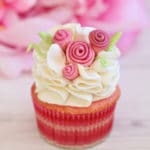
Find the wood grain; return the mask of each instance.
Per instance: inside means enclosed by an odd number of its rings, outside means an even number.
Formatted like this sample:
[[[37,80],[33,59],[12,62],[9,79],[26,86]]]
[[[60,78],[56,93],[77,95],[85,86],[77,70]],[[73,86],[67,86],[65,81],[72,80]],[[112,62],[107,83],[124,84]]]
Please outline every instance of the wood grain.
[[[120,83],[122,91],[122,95],[118,104],[115,118],[115,122],[113,130],[107,141],[93,148],[93,150],[99,150],[97,149],[108,150],[150,150],[150,48],[149,39],[150,31],[146,30],[141,36],[136,44],[133,48],[132,52],[126,56],[122,58],[121,63],[121,79]],[[33,82],[31,76],[25,76],[14,80],[0,80],[0,149],[3,150],[28,150],[26,149],[35,150],[56,150],[58,149],[46,143],[40,136],[36,127],[35,119],[30,94],[30,87]]]

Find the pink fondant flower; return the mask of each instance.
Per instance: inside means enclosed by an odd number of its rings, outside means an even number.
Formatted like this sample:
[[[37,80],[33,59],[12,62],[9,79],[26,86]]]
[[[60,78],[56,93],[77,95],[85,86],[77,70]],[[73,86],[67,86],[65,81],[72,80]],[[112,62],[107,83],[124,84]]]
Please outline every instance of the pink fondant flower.
[[[63,49],[65,50],[66,47],[69,42],[71,41],[72,37],[71,32],[63,29],[59,29],[61,30],[56,31],[56,33],[55,33],[53,38],[53,42],[59,44],[62,48]]]
[[[70,62],[72,62],[84,65],[84,66],[88,66],[92,64],[94,60],[95,56],[95,53],[86,42],[80,41],[76,41],[74,42],[70,42],[67,47],[66,52],[67,60]]]
[[[91,32],[90,31],[89,37],[89,41],[90,39],[91,46],[96,53],[97,53],[102,50],[104,50],[108,47],[109,43],[109,37],[107,33],[102,30],[95,30]]]
[[[70,65],[66,65],[63,70],[63,74],[64,78],[69,79],[67,80],[72,80],[76,79],[79,75],[78,69],[76,64],[68,64]]]

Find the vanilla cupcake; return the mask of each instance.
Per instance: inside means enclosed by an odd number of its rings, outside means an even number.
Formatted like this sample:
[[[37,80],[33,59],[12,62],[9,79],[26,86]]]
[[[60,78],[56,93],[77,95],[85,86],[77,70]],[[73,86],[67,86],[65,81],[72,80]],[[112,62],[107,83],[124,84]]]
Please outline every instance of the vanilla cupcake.
[[[46,33],[40,33],[41,40],[39,44],[31,44],[29,48],[34,48],[34,62],[33,71],[34,83],[31,91],[36,115],[37,123],[40,132],[50,143],[65,147],[86,147],[91,146],[103,140],[111,131],[116,103],[120,95],[120,90],[118,84],[120,75],[118,58],[120,53],[116,45],[121,33],[117,33],[111,36],[103,30],[90,27],[81,27],[80,24],[64,24],[56,27]]]

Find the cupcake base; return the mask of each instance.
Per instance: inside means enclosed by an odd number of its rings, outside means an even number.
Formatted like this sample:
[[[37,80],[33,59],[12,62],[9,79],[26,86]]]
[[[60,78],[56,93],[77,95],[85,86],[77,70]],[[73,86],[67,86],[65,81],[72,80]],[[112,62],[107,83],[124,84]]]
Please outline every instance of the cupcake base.
[[[99,144],[101,144],[109,137],[110,133],[109,133],[103,138],[95,142],[95,143],[83,145],[81,146],[76,145],[72,146],[68,146],[59,144],[53,141],[50,141],[47,137],[42,134],[44,133],[41,133],[42,132],[38,129],[39,130],[39,134],[40,134],[41,138],[43,138],[43,140],[44,140],[49,144],[56,147],[63,149],[76,150],[81,150],[89,148],[93,148],[95,146]]]
[[[103,134],[105,135],[98,140],[97,141],[90,144],[76,145],[65,145],[57,143],[57,141],[48,140],[50,139],[46,137],[48,136],[45,136],[44,134],[38,126],[38,128],[40,136],[48,143],[59,148],[67,149],[71,150],[72,149],[73,150],[78,149],[82,149],[82,150],[87,148],[91,148],[97,145],[98,144],[100,144],[104,142],[105,140],[109,135],[112,128],[112,124],[111,124],[109,129],[108,129],[106,134]]]
[[[117,87],[115,92],[109,97],[92,103],[91,106],[82,108],[80,107],[61,106],[52,104],[45,103],[38,99],[37,95],[35,92],[35,85],[33,85],[32,90],[33,103],[34,105],[36,116],[37,124],[40,132],[45,139],[51,143],[57,146],[59,146],[65,148],[83,148],[90,147],[98,143],[103,141],[108,134],[110,133],[113,123],[114,112],[116,104],[116,102],[120,96],[120,92],[119,87]]]

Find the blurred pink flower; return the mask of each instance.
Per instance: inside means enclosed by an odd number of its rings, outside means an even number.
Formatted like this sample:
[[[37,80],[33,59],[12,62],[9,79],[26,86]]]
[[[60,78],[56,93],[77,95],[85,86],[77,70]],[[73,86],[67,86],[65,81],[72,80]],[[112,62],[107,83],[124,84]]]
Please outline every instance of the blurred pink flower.
[[[115,0],[73,0],[71,1],[61,0],[0,0],[0,28],[1,32],[0,37],[0,76],[7,77],[15,77],[19,75],[23,72],[27,72],[31,71],[32,60],[31,55],[26,53],[25,50],[27,46],[31,41],[35,41],[35,42],[39,40],[36,34],[40,31],[45,31],[57,24],[69,22],[79,22],[84,25],[94,26],[98,28],[103,29],[111,33],[119,31],[123,31],[124,33],[118,45],[121,49],[123,53],[127,52],[139,33],[147,24],[147,17],[144,4],[144,0]]]
[[[37,0],[1,0],[0,3],[0,21],[3,25],[7,26],[11,25],[16,22],[19,17],[17,16],[23,13],[26,13],[27,12],[36,4]]]
[[[31,71],[31,67],[33,62],[32,57],[32,53],[27,53],[26,50],[27,45],[32,41],[38,41],[38,38],[37,33],[40,31],[45,31],[52,27],[52,26],[57,25],[52,21],[50,21],[46,19],[33,18],[35,19],[29,19],[22,21],[21,21],[13,26],[12,26],[5,30],[1,31],[0,38],[0,76],[7,78],[12,78],[16,77],[22,73]],[[43,22],[44,22],[44,24],[40,23]],[[38,23],[38,27],[37,25]]]
[[[136,37],[143,27],[147,27],[146,26],[148,22],[147,19],[147,15],[145,11],[144,1],[140,0],[131,0],[133,1],[127,0],[115,0],[115,3],[114,0],[90,0],[86,10],[85,10],[81,12],[83,13],[78,15],[79,21],[84,25],[88,24],[89,25],[94,26],[98,28],[102,28],[108,31],[114,33],[112,32],[123,31],[123,33],[124,33],[118,45],[119,45],[120,48],[122,52],[122,54],[128,51],[131,45]],[[99,4],[101,7],[101,9],[98,8]]]

